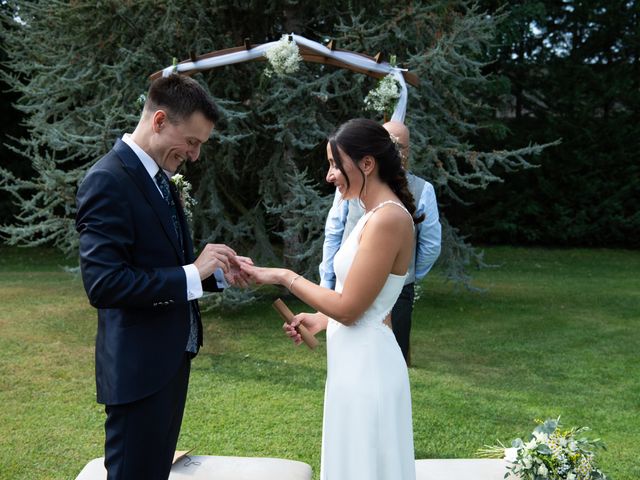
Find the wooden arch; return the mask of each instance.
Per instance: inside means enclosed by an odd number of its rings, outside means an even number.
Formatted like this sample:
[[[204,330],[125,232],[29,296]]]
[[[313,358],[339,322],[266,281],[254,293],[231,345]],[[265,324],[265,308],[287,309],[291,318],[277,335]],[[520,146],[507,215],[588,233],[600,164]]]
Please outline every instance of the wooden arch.
[[[382,78],[388,74],[354,66],[331,57],[326,56],[304,45],[298,45],[300,55],[305,62],[318,63],[334,66],[370,76],[376,78]],[[249,39],[245,39],[244,45],[240,46],[211,52],[197,56],[193,53],[190,58],[178,63],[183,64],[225,55],[250,49],[264,44],[251,45]],[[343,52],[358,56],[378,63],[382,63],[382,54],[380,53],[373,57],[359,53],[335,48],[336,43],[332,40],[327,46],[331,51]],[[419,80],[418,76],[408,71],[403,71],[402,74],[406,82],[415,87],[419,86]],[[154,80],[163,75],[163,70],[159,70],[150,75],[150,80]],[[188,75],[214,67],[200,69],[193,69],[182,73]],[[247,61],[266,61],[264,55]]]

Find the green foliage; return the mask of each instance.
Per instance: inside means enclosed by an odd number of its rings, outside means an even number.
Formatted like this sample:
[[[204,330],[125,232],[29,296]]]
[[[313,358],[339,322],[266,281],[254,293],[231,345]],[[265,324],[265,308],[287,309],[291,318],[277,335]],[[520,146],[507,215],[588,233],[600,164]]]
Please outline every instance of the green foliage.
[[[504,267],[477,272],[475,280],[487,293],[455,292],[442,282],[439,269],[428,276],[413,316],[410,375],[416,458],[472,458],[481,446],[529,433],[534,419],[561,416],[566,425],[588,425],[607,443],[607,451],[597,453],[600,466],[614,480],[637,480],[640,476],[637,458],[640,432],[637,428],[640,366],[637,353],[640,349],[637,276],[640,266],[640,252],[608,250],[486,249],[487,261]],[[0,248],[0,405],[3,447],[0,451],[0,477],[15,480],[74,478],[89,460],[104,455],[104,407],[95,403],[93,348],[97,314],[88,304],[80,279],[62,272],[63,257],[40,249]],[[309,463],[319,479],[323,391],[326,373],[325,338],[319,334],[320,346],[314,353],[303,346],[294,348],[281,331],[281,320],[266,300],[232,313],[217,309],[204,315],[204,348],[193,362],[188,399],[178,448],[195,448],[195,454],[291,458]],[[301,304],[286,301],[295,312]]]
[[[246,36],[256,43],[275,40],[290,30],[315,40],[336,39],[339,48],[374,54],[379,51],[397,55],[400,66],[407,67],[421,78],[420,88],[410,88],[407,122],[412,132],[412,170],[433,181],[443,202],[455,197],[453,185],[465,189],[483,188],[500,180],[496,173],[500,166],[510,170],[531,167],[525,156],[541,152],[542,146],[482,151],[473,147],[473,137],[498,134],[501,130],[494,118],[494,108],[482,100],[497,88],[492,79],[481,71],[494,36],[496,17],[484,14],[467,1],[413,2],[407,6],[386,0],[370,2],[295,2],[276,0],[265,2],[101,1],[19,1],[22,25],[17,29],[12,15],[3,15],[3,25],[12,25],[6,40],[9,57],[2,76],[21,95],[16,107],[25,114],[29,134],[14,147],[31,162],[35,175],[23,179],[1,168],[0,187],[13,194],[22,208],[13,223],[2,228],[10,244],[53,244],[70,254],[76,250],[76,236],[73,227],[75,190],[86,169],[109,149],[116,138],[137,124],[137,98],[148,89],[148,75],[193,52],[198,53],[241,45]],[[196,245],[211,241],[227,243],[261,263],[288,264],[300,271],[315,272],[320,254],[322,226],[331,193],[324,181],[324,139],[338,125],[351,117],[366,116],[363,99],[376,83],[375,79],[325,65],[303,64],[295,76],[266,78],[262,62],[250,62],[195,75],[218,100],[225,118],[197,164],[190,165],[185,177],[192,183],[199,208],[193,215]],[[470,259],[476,256],[452,229],[440,258],[453,279],[467,278],[456,252],[462,247]]]
[[[13,138],[23,136],[25,132],[21,125],[22,116],[12,105],[19,99],[18,95],[11,91],[9,85],[0,78],[0,117],[3,121],[0,130],[0,164],[14,173],[21,177],[30,177],[31,169],[30,163],[12,152],[6,145]],[[13,204],[11,196],[7,191],[0,189],[0,225],[13,221],[14,216],[20,210]],[[5,47],[5,37],[7,33],[4,28],[0,28],[0,65],[7,60],[7,53]],[[0,12],[10,13],[12,7],[5,2],[0,2]],[[12,28],[19,28],[17,24]]]
[[[632,180],[640,177],[640,66],[638,55],[640,40],[640,4],[636,1],[615,1],[594,0],[583,2],[505,2],[487,1],[481,3],[492,9],[499,4],[508,5],[509,18],[501,25],[495,63],[491,67],[492,72],[502,76],[510,83],[509,108],[505,122],[511,133],[500,145],[485,138],[479,143],[487,148],[522,145],[531,142],[562,138],[562,144],[542,153],[539,162],[541,168],[508,177],[508,181],[492,190],[462,197],[474,203],[472,215],[468,209],[452,213],[452,222],[462,217],[469,220],[464,230],[482,241],[497,243],[572,245],[639,248],[640,244],[639,183]]]

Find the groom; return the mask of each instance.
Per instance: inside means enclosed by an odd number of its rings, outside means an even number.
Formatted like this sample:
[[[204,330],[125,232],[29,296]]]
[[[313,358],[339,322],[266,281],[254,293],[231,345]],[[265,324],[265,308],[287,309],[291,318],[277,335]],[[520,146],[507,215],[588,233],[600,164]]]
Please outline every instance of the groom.
[[[166,176],[176,172],[183,162],[196,162],[202,144],[209,139],[218,116],[216,105],[199,84],[188,77],[173,75],[154,81],[149,90],[141,118],[133,133],[117,140],[113,148],[89,170],[78,190],[76,227],[79,234],[82,279],[91,304],[98,309],[98,327],[95,350],[97,402],[105,404],[105,464],[109,479],[168,479],[182,420],[192,359],[202,344],[202,326],[197,300],[205,290],[221,292],[226,282],[246,284],[239,267],[241,262],[250,260],[239,256],[226,245],[208,244],[195,259],[190,232],[177,192]]]

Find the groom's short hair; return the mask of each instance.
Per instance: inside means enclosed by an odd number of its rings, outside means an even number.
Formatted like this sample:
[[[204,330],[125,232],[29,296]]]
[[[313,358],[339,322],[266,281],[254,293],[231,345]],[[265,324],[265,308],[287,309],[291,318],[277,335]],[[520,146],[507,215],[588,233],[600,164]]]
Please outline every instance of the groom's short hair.
[[[166,111],[170,121],[175,122],[180,121],[189,117],[196,112],[202,113],[204,117],[215,124],[220,116],[216,105],[211,97],[199,83],[189,77],[177,74],[171,75],[154,80],[149,89],[144,107],[146,113],[152,112],[162,109]]]

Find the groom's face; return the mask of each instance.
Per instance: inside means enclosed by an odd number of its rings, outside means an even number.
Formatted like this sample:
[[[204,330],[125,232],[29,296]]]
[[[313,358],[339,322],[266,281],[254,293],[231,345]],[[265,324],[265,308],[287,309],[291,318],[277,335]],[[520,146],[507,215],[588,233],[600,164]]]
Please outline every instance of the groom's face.
[[[160,115],[155,125],[157,125],[155,131],[158,147],[155,160],[161,168],[175,174],[184,162],[194,162],[199,158],[201,146],[209,139],[214,126],[202,113],[196,112],[184,119],[171,122],[163,111],[164,115]]]

